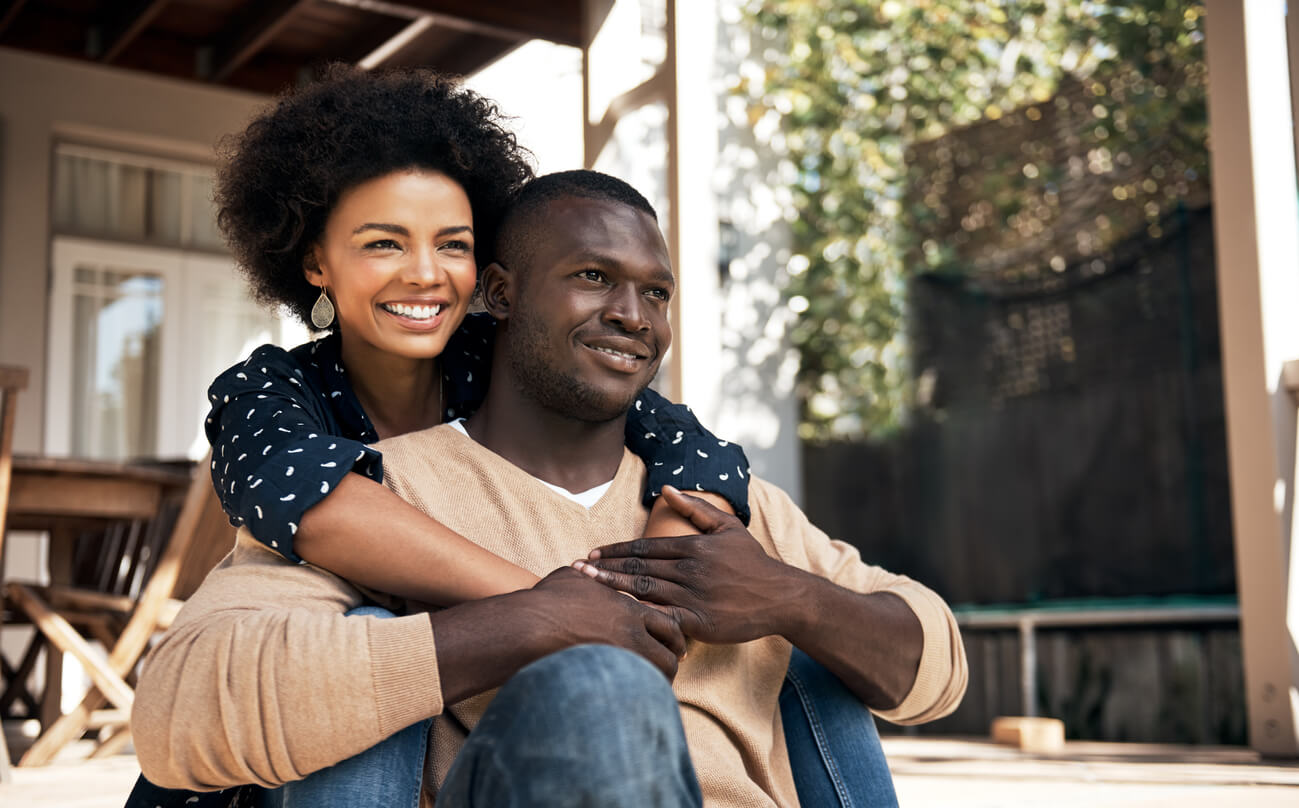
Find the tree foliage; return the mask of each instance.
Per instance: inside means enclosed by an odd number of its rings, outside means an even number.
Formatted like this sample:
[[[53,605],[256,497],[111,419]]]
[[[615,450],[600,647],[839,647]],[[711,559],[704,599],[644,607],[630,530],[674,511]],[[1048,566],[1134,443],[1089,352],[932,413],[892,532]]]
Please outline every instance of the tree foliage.
[[[961,130],[1020,114],[1035,122],[1067,79],[1081,85],[1089,120],[1061,135],[1084,173],[1113,180],[1095,239],[1079,238],[1084,253],[1093,241],[1121,237],[1132,222],[1150,226],[1207,171],[1201,4],[1162,0],[1024,0],[752,0],[745,11],[767,45],[762,76],[747,75],[736,89],[750,102],[752,119],[773,110],[779,115],[788,159],[796,166],[793,257],[788,266],[787,302],[800,315],[792,337],[801,354],[802,437],[819,438],[886,431],[902,422],[912,397],[904,324],[907,278],[920,271],[1036,273],[1064,258],[1034,246],[1028,258],[1007,249],[1003,234],[1033,235],[1059,227],[1060,186],[1074,166],[1042,144],[997,150],[1004,167],[984,167],[979,176],[977,212],[950,209],[947,189],[932,158],[916,164],[916,150]],[[1136,176],[1124,167],[1144,167],[1155,150],[1161,154],[1155,176]]]

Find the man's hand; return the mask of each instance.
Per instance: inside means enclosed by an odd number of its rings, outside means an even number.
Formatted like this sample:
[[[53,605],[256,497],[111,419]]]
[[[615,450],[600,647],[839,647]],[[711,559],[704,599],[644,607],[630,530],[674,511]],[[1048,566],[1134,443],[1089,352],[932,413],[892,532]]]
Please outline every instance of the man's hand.
[[[641,655],[657,667],[670,679],[674,678],[679,658],[685,653],[685,637],[675,618],[590,580],[571,568],[565,567],[556,570],[538,582],[528,594],[528,612],[537,636],[554,651],[581,644],[604,644],[617,646]]]
[[[687,636],[710,643],[738,643],[785,632],[790,615],[787,603],[797,601],[797,591],[806,575],[768,555],[738,519],[701,500],[665,486],[662,499],[695,526],[702,535],[641,539],[609,545],[593,550],[588,560],[575,562],[574,567],[595,580],[650,603],[660,604],[678,621]]]
[[[681,514],[672,506],[671,501],[681,502],[681,497],[671,500],[661,495],[654,502],[643,535],[647,537],[659,537],[680,536],[697,533],[697,529],[688,517]],[[692,497],[709,502],[725,514],[734,514],[734,510],[729,501],[719,494],[704,491],[691,493]]]

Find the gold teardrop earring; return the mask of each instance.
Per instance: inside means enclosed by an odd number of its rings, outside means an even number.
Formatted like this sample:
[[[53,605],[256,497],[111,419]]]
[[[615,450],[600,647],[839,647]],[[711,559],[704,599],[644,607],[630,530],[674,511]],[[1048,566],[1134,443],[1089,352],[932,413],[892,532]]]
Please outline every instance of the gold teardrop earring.
[[[328,327],[333,323],[335,316],[335,308],[326,293],[326,287],[322,284],[320,288],[320,296],[313,306],[311,313],[311,321],[317,330],[322,330]]]

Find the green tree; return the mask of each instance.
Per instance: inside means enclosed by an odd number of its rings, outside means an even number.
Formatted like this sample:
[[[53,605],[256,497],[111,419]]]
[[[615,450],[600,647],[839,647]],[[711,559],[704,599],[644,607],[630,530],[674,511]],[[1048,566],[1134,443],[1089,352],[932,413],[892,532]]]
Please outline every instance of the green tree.
[[[750,102],[752,118],[774,109],[780,115],[787,157],[796,165],[794,255],[788,265],[787,301],[800,317],[791,335],[801,354],[800,388],[804,403],[800,436],[814,439],[885,432],[900,425],[913,398],[904,331],[907,278],[917,271],[977,272],[979,261],[942,239],[925,237],[944,201],[929,166],[908,163],[914,148],[962,128],[1033,110],[1051,100],[1067,76],[1082,83],[1090,95],[1092,122],[1078,134],[1092,173],[1114,174],[1113,202],[1129,214],[1106,212],[1104,239],[1125,235],[1109,223],[1133,218],[1152,227],[1193,179],[1207,175],[1201,4],[1167,0],[1039,0],[752,0],[745,10],[768,46],[759,78],[747,72],[735,89]],[[1040,160],[1029,159],[1007,171],[987,173],[980,191],[990,215],[965,219],[966,229],[1032,231],[1051,215],[1052,190],[1065,167]],[[1168,154],[1165,176],[1130,179],[1119,169],[1152,148]],[[1048,265],[1053,255],[1037,255],[1027,271]]]

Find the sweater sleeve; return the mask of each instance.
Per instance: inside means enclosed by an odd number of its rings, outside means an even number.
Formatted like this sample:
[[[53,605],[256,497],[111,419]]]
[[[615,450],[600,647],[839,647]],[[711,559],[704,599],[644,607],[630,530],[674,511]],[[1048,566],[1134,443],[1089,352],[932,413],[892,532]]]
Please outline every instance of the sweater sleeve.
[[[628,414],[625,438],[626,445],[645,462],[648,474],[644,503],[649,508],[666,484],[687,491],[708,491],[725,497],[745,525],[750,523],[748,482],[749,464],[741,446],[718,438],[701,425],[688,406],[671,402],[648,387],[635,402]]]
[[[207,578],[145,661],[131,720],[140,767],[151,782],[167,788],[211,790],[249,783],[272,787],[295,780],[359,753],[406,726],[442,712],[442,699],[432,627],[426,613],[387,619],[344,614],[362,602],[362,594],[333,575],[309,565],[293,565],[260,544],[242,528],[233,553]]]
[[[204,427],[213,449],[211,475],[223,507],[235,525],[248,527],[254,538],[291,561],[303,563],[292,547],[303,514],[333,490],[347,473],[354,470],[376,481],[382,481],[381,454],[360,442],[331,434],[319,396],[336,394],[310,390],[300,366],[289,353],[273,345],[259,347],[248,359],[222,373],[209,388],[210,411]]]
[[[968,678],[967,663],[959,629],[954,616],[943,599],[927,587],[909,578],[863,562],[857,549],[845,542],[833,540],[813,525],[783,491],[761,480],[751,481],[755,516],[754,530],[769,534],[781,560],[826,578],[843,587],[864,594],[887,591],[901,598],[918,618],[923,630],[923,649],[915,681],[909,693],[897,707],[877,713],[883,718],[896,724],[918,724],[938,719],[955,711],[964,694]],[[853,626],[845,625],[843,630],[853,630]]]

